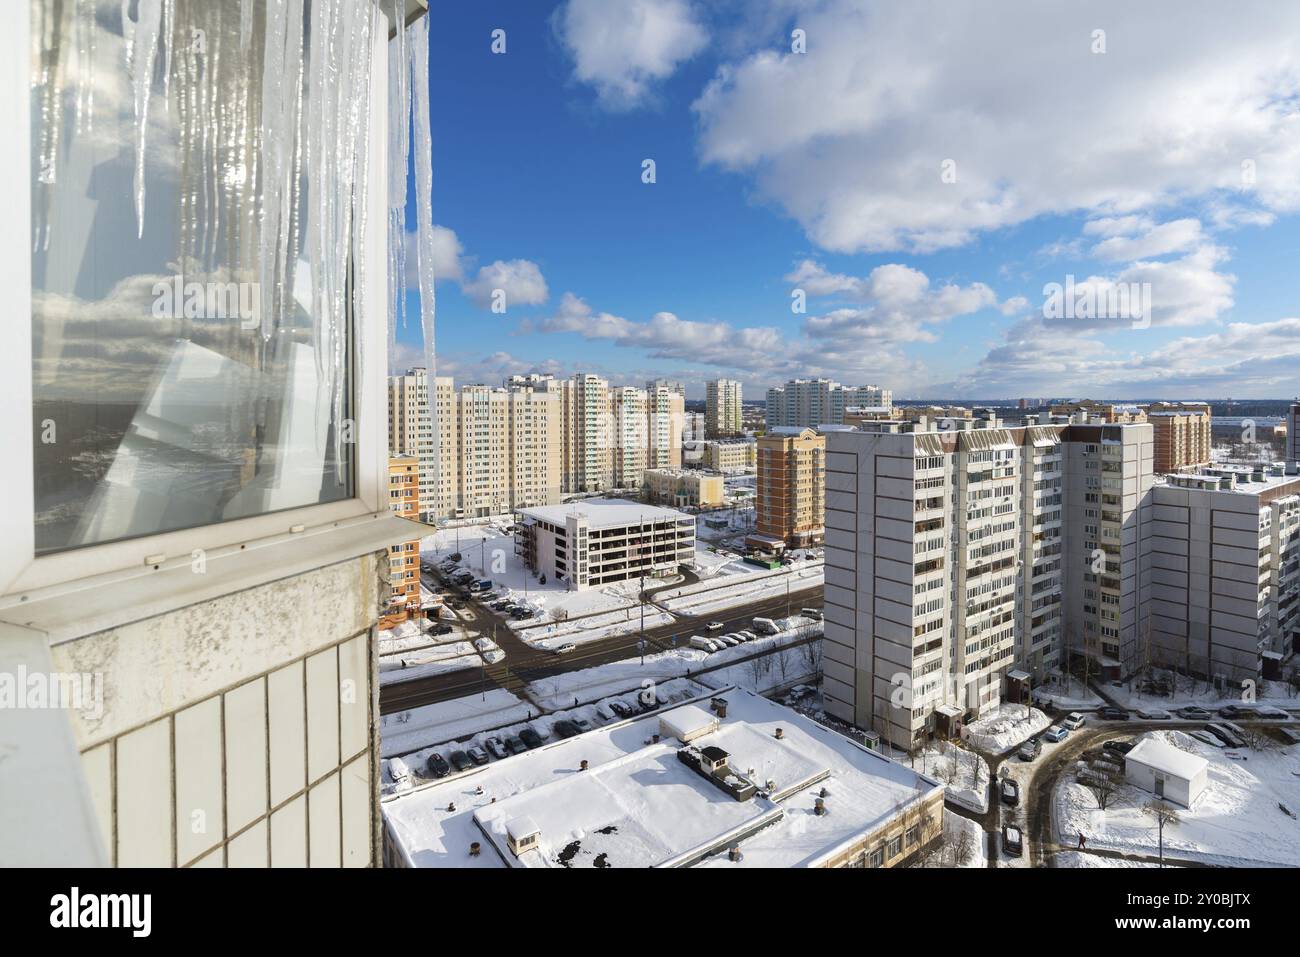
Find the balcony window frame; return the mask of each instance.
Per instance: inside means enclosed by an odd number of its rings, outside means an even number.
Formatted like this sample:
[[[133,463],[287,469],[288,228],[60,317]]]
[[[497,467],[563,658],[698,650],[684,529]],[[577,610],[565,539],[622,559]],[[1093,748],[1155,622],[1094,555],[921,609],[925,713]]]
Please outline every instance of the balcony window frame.
[[[9,30],[0,31],[0,121],[12,134],[0,143],[0,191],[10,224],[0,235],[0,304],[7,315],[25,317],[25,321],[0,322],[0,370],[8,397],[16,402],[18,414],[0,417],[0,445],[9,455],[0,477],[0,618],[9,617],[13,607],[45,590],[69,591],[182,561],[188,564],[196,551],[211,553],[388,513],[387,316],[387,125],[388,64],[391,3],[376,2],[383,21],[373,40],[370,93],[372,122],[370,128],[367,204],[365,323],[352,322],[348,382],[355,439],[352,459],[353,497],[333,502],[308,505],[245,518],[68,549],[37,557],[35,549],[35,502],[34,443],[39,437],[39,424],[33,421],[31,227],[31,99],[30,95],[31,9],[25,0],[9,13]],[[331,562],[326,540],[318,537],[322,566]]]

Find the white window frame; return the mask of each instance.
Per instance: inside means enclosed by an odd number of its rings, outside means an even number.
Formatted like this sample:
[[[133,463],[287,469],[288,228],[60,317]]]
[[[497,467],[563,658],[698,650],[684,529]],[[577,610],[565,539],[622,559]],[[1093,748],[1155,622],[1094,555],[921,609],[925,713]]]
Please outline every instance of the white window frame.
[[[388,29],[377,31],[372,59],[366,271],[370,279],[365,295],[366,327],[354,330],[350,385],[356,440],[353,459],[354,496],[349,499],[36,556],[32,400],[30,96],[29,92],[30,6],[23,0],[6,14],[8,29],[0,32],[0,126],[10,134],[0,140],[0,196],[9,222],[0,233],[0,306],[11,319],[0,323],[0,381],[15,413],[0,417],[0,444],[7,456],[0,480],[0,617],[37,592],[106,583],[117,576],[135,576],[145,569],[188,562],[195,551],[216,552],[390,512],[387,491],[388,424],[387,405],[387,128],[381,118],[387,117]],[[323,565],[330,562],[328,539],[313,535]],[[376,0],[385,25],[392,0]]]

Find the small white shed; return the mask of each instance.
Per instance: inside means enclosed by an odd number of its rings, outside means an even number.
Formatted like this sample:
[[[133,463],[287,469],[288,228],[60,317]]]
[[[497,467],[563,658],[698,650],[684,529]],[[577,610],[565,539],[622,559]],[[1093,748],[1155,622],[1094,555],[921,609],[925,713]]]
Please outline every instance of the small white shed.
[[[696,704],[689,704],[671,710],[660,716],[660,732],[663,737],[676,738],[684,744],[718,729],[719,722],[715,715]]]
[[[1182,750],[1154,737],[1145,737],[1125,757],[1126,778],[1128,782],[1165,800],[1190,808],[1206,785],[1208,773],[1208,763],[1205,759]]]

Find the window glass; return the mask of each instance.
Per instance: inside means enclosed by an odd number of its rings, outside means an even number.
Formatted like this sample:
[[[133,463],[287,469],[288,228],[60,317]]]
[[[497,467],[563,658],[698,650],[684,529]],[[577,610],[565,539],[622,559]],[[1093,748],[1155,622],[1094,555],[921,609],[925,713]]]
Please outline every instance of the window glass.
[[[323,324],[319,276],[329,267],[311,243],[312,220],[336,182],[314,183],[309,173],[311,0],[301,23],[267,25],[268,5],[222,0],[32,0],[32,292],[36,547],[38,554],[351,498],[350,342],[345,266],[332,294],[341,323]],[[272,35],[284,56],[266,54]]]

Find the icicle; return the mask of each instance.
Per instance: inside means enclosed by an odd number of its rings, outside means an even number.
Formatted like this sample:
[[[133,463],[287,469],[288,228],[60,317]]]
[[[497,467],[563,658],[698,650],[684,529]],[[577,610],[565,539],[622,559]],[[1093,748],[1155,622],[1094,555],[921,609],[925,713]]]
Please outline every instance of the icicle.
[[[164,0],[162,38],[164,58],[163,80],[164,103],[170,103],[170,81],[175,23],[175,0]]]
[[[431,430],[434,437],[431,467],[434,478],[440,475],[438,434],[439,430],[437,405],[434,399],[434,382],[436,374],[435,325],[435,280],[433,259],[434,239],[431,200],[432,176],[432,155],[429,90],[429,20],[427,16],[420,19],[411,38],[412,102],[416,180],[417,244],[421,324],[423,333]]]
[[[255,0],[241,0],[240,21],[240,39],[241,49],[248,49],[251,38]]]
[[[161,19],[161,0],[138,0],[137,12],[138,20],[133,27],[132,38],[128,45],[128,66],[133,82],[136,127],[135,132],[136,157],[135,162],[134,195],[139,238],[143,236],[143,226],[145,199],[145,169],[149,110]],[[123,8],[124,35],[127,29],[126,4]]]
[[[404,0],[392,0],[392,22],[396,27],[389,63],[388,156],[388,266],[389,312],[388,319],[389,353],[394,354],[396,345],[396,333],[399,322],[405,328],[406,302],[405,208],[407,200],[410,132],[410,65],[407,49],[407,30],[403,21]]]
[[[278,308],[275,303],[288,292],[277,286],[277,256],[280,245],[285,152],[292,147],[292,138],[296,135],[297,125],[285,127],[282,107],[283,81],[286,69],[286,55],[293,51],[286,47],[287,16],[285,0],[268,0],[265,10],[265,36],[263,56],[260,148],[261,218],[258,255],[259,286],[271,300],[263,302],[261,331],[264,341],[269,340],[275,328]],[[301,8],[299,4],[297,22],[302,23]],[[298,45],[298,55],[301,56],[301,39]]]

